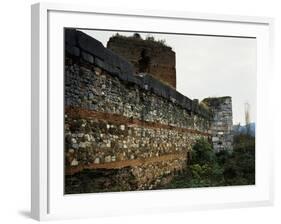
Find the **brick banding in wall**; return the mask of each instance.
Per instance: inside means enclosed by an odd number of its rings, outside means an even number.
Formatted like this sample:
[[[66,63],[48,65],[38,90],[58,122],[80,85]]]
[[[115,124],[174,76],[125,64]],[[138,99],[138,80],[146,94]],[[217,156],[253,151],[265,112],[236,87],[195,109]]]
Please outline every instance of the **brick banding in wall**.
[[[85,165],[80,165],[72,167],[67,167],[65,170],[65,174],[68,175],[72,175],[76,173],[78,173],[84,170],[85,169],[121,169],[125,167],[136,167],[149,164],[152,163],[159,162],[163,162],[171,160],[179,159],[184,157],[187,156],[181,153],[176,153],[178,154],[170,154],[157,157],[153,157],[145,159],[136,159],[123,161],[107,162],[109,163],[97,164],[93,163]]]
[[[82,119],[85,118],[89,119],[90,118],[94,118],[99,120],[108,122],[120,125],[125,124],[129,127],[135,126],[149,128],[153,128],[173,130],[181,132],[187,132],[191,134],[196,134],[204,136],[210,136],[210,133],[202,131],[186,128],[182,128],[170,125],[162,124],[163,123],[150,122],[137,119],[131,118],[117,114],[107,113],[90,110],[80,108],[76,107],[65,107],[65,112],[69,117],[74,118],[78,118]]]

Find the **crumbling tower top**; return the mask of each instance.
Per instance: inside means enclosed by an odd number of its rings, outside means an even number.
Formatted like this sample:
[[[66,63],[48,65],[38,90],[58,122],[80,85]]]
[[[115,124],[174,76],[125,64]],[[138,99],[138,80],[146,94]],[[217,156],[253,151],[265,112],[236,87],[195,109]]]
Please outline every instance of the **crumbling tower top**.
[[[175,53],[171,47],[165,45],[164,41],[156,41],[153,37],[149,37],[143,40],[139,34],[135,34],[129,37],[123,36],[117,34],[109,39],[106,47],[129,61],[133,64],[136,73],[149,73],[157,79],[169,85],[174,88],[176,88],[176,80],[175,57]]]

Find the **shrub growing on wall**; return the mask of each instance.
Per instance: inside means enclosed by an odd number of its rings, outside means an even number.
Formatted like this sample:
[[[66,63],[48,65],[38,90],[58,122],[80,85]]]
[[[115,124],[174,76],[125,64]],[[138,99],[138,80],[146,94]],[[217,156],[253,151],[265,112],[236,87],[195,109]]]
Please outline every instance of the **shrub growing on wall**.
[[[191,165],[189,169],[190,170],[191,182],[190,180],[191,186],[189,187],[193,187],[214,186],[220,185],[224,182],[223,175],[223,169],[217,162],[217,158],[211,144],[207,141],[201,138],[199,139],[198,139],[193,147],[192,152],[192,156]]]

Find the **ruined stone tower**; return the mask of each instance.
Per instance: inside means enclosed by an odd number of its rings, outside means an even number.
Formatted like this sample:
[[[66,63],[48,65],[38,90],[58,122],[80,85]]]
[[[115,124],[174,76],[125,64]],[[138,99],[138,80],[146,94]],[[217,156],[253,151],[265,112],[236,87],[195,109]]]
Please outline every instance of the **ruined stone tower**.
[[[207,98],[202,101],[206,106],[208,106],[211,111],[213,115],[211,119],[211,123],[210,130],[212,136],[212,140],[213,146],[215,151],[228,150],[232,150],[233,135],[232,130],[233,123],[232,120],[232,102],[231,97],[227,96],[225,97],[211,98]]]
[[[107,44],[107,48],[111,50],[115,53],[131,62],[133,64],[135,73],[149,73],[157,79],[165,83],[174,88],[176,88],[176,80],[175,57],[175,53],[172,48],[167,46],[163,43],[159,41],[156,41],[152,38],[142,39],[139,34],[135,34],[134,36],[128,37],[117,35],[110,38]]]

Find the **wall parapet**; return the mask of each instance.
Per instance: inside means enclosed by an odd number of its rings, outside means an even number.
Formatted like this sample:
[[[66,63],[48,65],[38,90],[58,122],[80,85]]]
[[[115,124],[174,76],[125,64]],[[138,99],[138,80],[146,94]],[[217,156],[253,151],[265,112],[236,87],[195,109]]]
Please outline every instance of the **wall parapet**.
[[[180,106],[190,112],[208,119],[212,116],[212,113],[207,109],[201,106],[198,102],[198,100],[192,100],[177,91],[173,88],[156,79],[151,75],[146,73],[134,74],[134,69],[132,64],[125,59],[108,49],[104,47],[102,43],[94,38],[80,31],[73,29],[65,29],[65,47],[66,53],[77,58],[81,58],[88,63],[92,64],[99,67],[107,72],[111,75],[117,77],[121,80],[129,84],[138,86],[142,89],[149,91],[155,94],[171,101],[175,104]]]

